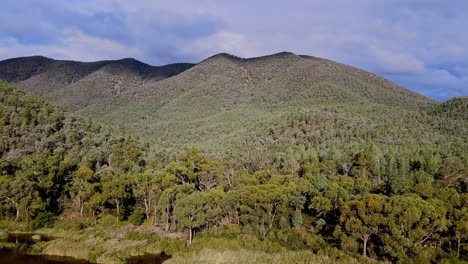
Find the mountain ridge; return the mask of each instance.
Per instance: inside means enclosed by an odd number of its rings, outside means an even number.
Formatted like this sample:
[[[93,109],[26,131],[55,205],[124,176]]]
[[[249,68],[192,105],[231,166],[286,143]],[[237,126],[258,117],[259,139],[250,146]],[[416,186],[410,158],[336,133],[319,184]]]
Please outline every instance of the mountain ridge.
[[[32,93],[84,115],[90,116],[108,125],[126,129],[142,135],[151,145],[165,153],[174,153],[187,146],[196,146],[215,155],[223,155],[237,149],[239,142],[262,141],[263,146],[283,144],[280,150],[291,142],[299,142],[308,148],[324,149],[343,140],[363,144],[360,135],[372,135],[374,141],[383,143],[400,144],[413,141],[412,136],[404,140],[394,140],[392,133],[401,133],[391,129],[383,133],[379,132],[381,126],[403,127],[411,131],[411,122],[415,122],[424,129],[433,131],[435,137],[442,133],[437,125],[424,124],[425,117],[437,118],[449,110],[452,117],[464,116],[465,106],[445,109],[439,102],[404,88],[375,74],[350,66],[325,59],[285,52],[253,58],[242,58],[224,53],[214,55],[196,64],[176,64],[153,67],[130,58],[120,60],[88,63],[64,61],[51,61],[42,57],[34,57],[23,72],[0,61],[0,77],[8,75],[12,80],[24,78],[41,61],[46,65],[29,78],[15,82],[19,88]],[[333,125],[356,131],[354,137],[344,134],[342,140],[332,137],[322,140],[312,141],[318,136],[309,132],[315,129],[323,129],[322,134],[333,133]],[[296,118],[308,120],[322,119],[330,124],[323,126],[312,121],[307,121],[319,127],[310,127],[303,131],[295,131]],[[153,73],[162,73],[157,77],[147,73],[156,68]],[[419,140],[429,140],[424,134]],[[356,123],[355,127],[346,125]],[[11,76],[16,72],[19,77]]]
[[[28,62],[38,63],[38,61],[42,61],[41,65],[30,72],[39,73],[43,72],[45,66],[54,63],[69,64],[67,63],[86,65],[97,70],[104,67],[114,68],[120,66],[124,68],[140,68],[140,71],[134,71],[144,79],[154,79],[159,80],[171,77],[183,72],[197,65],[199,65],[211,60],[222,58],[241,63],[249,63],[257,61],[264,61],[270,59],[275,59],[283,57],[309,59],[339,64],[343,66],[368,73],[374,77],[381,78],[389,82],[390,81],[376,74],[348,65],[337,62],[328,59],[307,55],[300,55],[286,51],[254,57],[244,58],[227,53],[221,53],[215,54],[197,63],[190,63],[178,62],[154,66],[131,57],[113,60],[105,60],[84,62],[75,60],[68,60],[54,59],[40,55],[36,55],[23,57],[11,58],[0,61],[0,79],[10,82],[19,82],[34,76],[30,74],[21,74],[16,71],[16,76],[8,76],[4,70],[13,67],[7,63],[17,62],[28,65]],[[401,86],[392,82],[392,84],[401,87]],[[423,96],[415,92],[410,92]],[[437,101],[431,98],[429,100]]]

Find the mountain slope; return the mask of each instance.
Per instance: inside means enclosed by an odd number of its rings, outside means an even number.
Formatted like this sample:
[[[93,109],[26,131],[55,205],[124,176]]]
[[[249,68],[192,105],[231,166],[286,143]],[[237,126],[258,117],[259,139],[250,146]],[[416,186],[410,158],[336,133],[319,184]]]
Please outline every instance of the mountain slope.
[[[0,62],[0,79],[10,82],[14,82],[22,89],[73,109],[79,109],[90,104],[99,104],[103,99],[122,94],[131,94],[145,82],[163,79],[177,74],[193,66],[192,64],[184,63],[172,64],[159,67],[154,67],[130,58],[113,61],[83,62],[54,60],[39,56],[11,59]]]
[[[425,144],[441,144],[449,149],[457,145],[466,146],[466,122],[444,122],[450,124],[441,129],[442,119],[447,118],[432,114],[441,104],[401,87],[372,73],[324,59],[283,52],[278,54],[256,58],[244,59],[227,54],[218,54],[203,61],[196,65],[178,64],[153,68],[133,60],[88,63],[45,61],[43,66],[29,74],[26,70],[15,75],[11,67],[0,61],[0,76],[7,76],[21,88],[73,109],[83,114],[93,116],[107,124],[127,129],[142,135],[161,153],[175,153],[185,146],[194,145],[214,155],[239,155],[234,152],[245,152],[242,147],[253,148],[257,151],[281,152],[289,148],[322,152],[334,146],[351,146],[358,149],[372,141],[383,146],[410,147]],[[81,68],[74,80],[71,69]],[[455,110],[464,114],[466,106]]]
[[[105,127],[96,122],[69,112],[60,107],[49,103],[42,99],[19,90],[4,82],[0,82],[0,175],[12,175],[11,171],[15,170],[17,165],[30,155],[56,155],[61,160],[71,160],[75,163],[81,162],[97,171],[106,170],[110,168],[109,156],[129,146],[136,149],[137,157],[140,158],[141,152],[140,144],[136,139],[121,131]],[[139,161],[132,161],[132,166]],[[118,162],[114,162],[114,168]]]

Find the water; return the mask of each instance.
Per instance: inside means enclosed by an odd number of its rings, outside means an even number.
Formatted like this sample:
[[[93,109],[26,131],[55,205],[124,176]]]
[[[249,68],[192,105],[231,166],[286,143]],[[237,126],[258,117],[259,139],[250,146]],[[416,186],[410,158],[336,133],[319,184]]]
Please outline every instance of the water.
[[[10,243],[14,243],[17,247],[13,248],[0,248],[0,264],[54,264],[58,263],[81,264],[90,263],[85,260],[76,259],[69,257],[42,255],[31,255],[27,254],[29,247],[38,241],[31,237],[35,234],[22,233],[20,234],[9,234],[7,239],[2,241]],[[158,255],[145,255],[132,257],[126,261],[131,264],[161,264],[172,256],[162,253]],[[40,236],[40,241],[49,241],[54,238],[44,236]]]
[[[11,249],[3,248],[0,251],[0,263],[3,264],[53,264],[58,263],[81,264],[90,263],[84,260],[79,260],[67,257],[54,256],[42,255],[28,255],[16,248]]]
[[[132,264],[161,264],[165,261],[171,258],[171,256],[166,254],[163,251],[161,254],[157,255],[149,255],[151,254],[146,255],[131,257],[131,258],[127,260],[127,263]]]
[[[33,239],[34,233],[11,233],[13,234],[8,234],[7,239],[3,241],[5,241],[10,243],[14,243],[20,245],[25,245],[29,246],[39,241],[49,241],[53,239],[53,238],[47,236],[41,235],[40,235],[37,240]]]
[[[18,233],[14,234],[9,234],[7,238],[3,241],[6,242],[15,244],[15,248],[0,248],[0,264],[39,264],[52,263],[50,264],[59,263],[64,263],[77,264],[88,263],[87,261],[74,259],[69,257],[52,256],[44,255],[28,255],[27,253],[31,245],[39,241],[49,241],[54,238],[52,238],[45,236],[36,237],[36,239],[32,239],[34,234],[30,233]]]

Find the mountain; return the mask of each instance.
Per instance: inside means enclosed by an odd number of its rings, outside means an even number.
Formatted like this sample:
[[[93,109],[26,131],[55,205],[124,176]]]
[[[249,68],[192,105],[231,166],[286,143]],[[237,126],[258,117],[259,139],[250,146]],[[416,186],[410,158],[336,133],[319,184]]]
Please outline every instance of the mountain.
[[[180,260],[205,260],[207,255],[218,255],[220,251],[244,257],[240,262],[228,254],[226,258],[238,263],[251,258],[267,263],[278,261],[279,257],[263,258],[280,251],[285,262],[313,263],[325,260],[334,262],[366,259],[368,250],[373,261],[412,263],[462,259],[467,255],[465,239],[468,194],[466,98],[456,98],[440,104],[361,71],[331,62],[288,54],[279,55],[246,61],[225,54],[211,58],[175,76],[148,83],[133,94],[119,93],[100,102],[113,112],[92,112],[93,102],[86,101],[82,109],[107,122],[128,122],[125,127],[138,131],[145,126],[162,134],[146,134],[146,139],[157,143],[148,145],[129,133],[113,129],[48,102],[44,99],[16,89],[13,84],[0,83],[0,237],[15,229],[50,234],[58,239],[41,241],[34,254],[62,255],[99,263],[121,263],[132,255],[165,252]],[[207,152],[192,147],[176,158],[167,157],[177,148],[195,142]],[[31,69],[22,71],[22,76],[33,75]],[[131,106],[127,100],[139,103]],[[4,246],[16,246],[6,241]]]
[[[387,148],[391,146],[403,148],[428,144],[444,145],[449,149],[457,144],[468,145],[462,132],[466,130],[466,119],[459,122],[449,116],[444,129],[440,125],[446,117],[436,114],[439,108],[444,109],[440,103],[399,86],[375,74],[325,59],[284,52],[256,58],[243,59],[224,53],[213,56],[197,64],[175,64],[158,67],[153,67],[132,59],[86,63],[66,61],[57,61],[41,57],[18,58],[0,62],[0,78],[16,83],[18,87],[83,114],[91,116],[106,124],[123,128],[142,135],[162,155],[176,153],[186,146],[196,146],[213,155],[236,156],[247,148],[270,153],[269,159],[280,159],[276,156],[289,149],[322,153],[334,147],[343,146],[358,149],[372,142]],[[467,111],[466,104],[453,110],[456,116]]]
[[[0,62],[0,78],[8,82],[14,82],[24,90],[46,98],[53,102],[61,104],[74,109],[78,109],[91,104],[99,104],[103,100],[122,94],[132,94],[147,81],[164,79],[176,75],[194,65],[186,63],[172,64],[159,67],[154,67],[130,58],[112,61],[84,62],[52,60],[48,58],[39,56],[10,59]]]

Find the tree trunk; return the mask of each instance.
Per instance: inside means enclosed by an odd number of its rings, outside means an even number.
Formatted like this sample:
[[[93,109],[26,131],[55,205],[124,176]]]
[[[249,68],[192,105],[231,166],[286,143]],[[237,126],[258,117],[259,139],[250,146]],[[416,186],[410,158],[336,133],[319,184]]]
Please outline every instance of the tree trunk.
[[[109,163],[109,169],[112,170],[112,160],[113,154],[110,154],[108,159]]]
[[[97,224],[96,209],[94,209],[92,213],[92,216],[94,220],[94,221],[95,226]]]
[[[84,207],[84,203],[81,202],[80,209],[80,217],[84,216],[83,215]]]
[[[146,198],[144,198],[145,209],[146,219],[149,220],[150,220],[150,212],[151,214],[150,209],[149,200]]]
[[[20,209],[18,208],[20,208],[19,204],[12,199],[8,197],[5,198],[10,201],[14,204],[16,211],[16,216],[15,220],[16,222],[19,218],[20,213]]]
[[[169,218],[169,208],[167,205],[166,210],[166,232],[168,232],[170,227]]]
[[[15,222],[19,219],[20,215],[20,210],[17,206],[16,211],[16,215]]]
[[[457,257],[460,257],[461,243],[461,238],[458,238],[457,243],[458,241],[457,246]]]
[[[369,235],[366,235],[362,238],[361,238],[363,241],[363,250],[362,255],[365,257],[367,257],[367,244],[369,237]]]
[[[268,226],[270,229],[272,228],[275,216],[277,212],[275,209],[272,215],[270,213],[270,222]]]
[[[191,245],[192,241],[192,227],[189,227],[189,245]]]
[[[118,199],[115,200],[117,212],[117,222],[119,220],[120,212],[120,201],[119,203]]]

